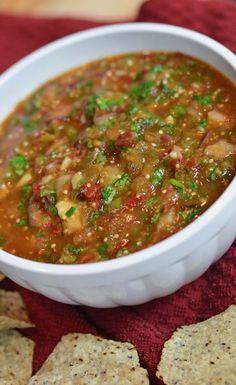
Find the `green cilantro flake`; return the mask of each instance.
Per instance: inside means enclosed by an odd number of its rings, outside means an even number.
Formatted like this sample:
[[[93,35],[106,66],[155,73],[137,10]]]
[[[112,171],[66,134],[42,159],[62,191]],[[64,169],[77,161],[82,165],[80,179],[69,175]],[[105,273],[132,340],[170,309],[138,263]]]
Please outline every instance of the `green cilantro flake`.
[[[155,205],[158,201],[158,198],[155,196],[151,196],[153,197],[148,198],[147,202],[147,206],[151,207]]]
[[[27,220],[23,219],[19,219],[21,220],[17,220],[17,221],[14,225],[14,227],[18,227],[27,226],[28,224]]]
[[[114,186],[116,187],[120,187],[122,188],[129,184],[131,182],[131,178],[130,175],[126,172],[122,174],[120,178],[115,181]]]
[[[116,190],[111,186],[106,186],[108,187],[103,187],[102,190],[102,199],[103,199],[105,204],[107,204],[107,205],[111,203],[116,193]]]
[[[75,213],[76,209],[76,207],[72,206],[71,206],[68,211],[66,211],[65,215],[67,216],[65,217],[70,217]]]
[[[106,98],[102,97],[99,97],[97,100],[97,104],[101,111],[102,110],[107,110],[112,107],[116,105],[117,103],[116,101],[110,100]]]
[[[101,152],[100,151],[96,157],[96,162],[99,163],[105,163],[107,159],[105,155]]]
[[[158,74],[162,72],[163,72],[164,67],[163,66],[162,64],[157,64],[152,68],[152,72]]]
[[[0,235],[0,247],[1,247],[5,244],[6,240],[5,236],[1,234]]]
[[[86,142],[87,147],[88,149],[92,149],[93,147],[93,142],[91,138],[88,138]]]
[[[28,167],[28,161],[26,157],[20,154],[17,154],[12,157],[10,161],[10,165],[12,168],[15,174],[19,175],[17,176],[22,176],[25,172]]]
[[[100,212],[97,210],[93,212],[90,217],[90,221],[91,225],[95,225],[95,223],[97,219],[100,215]]]
[[[194,95],[193,98],[200,106],[206,106],[212,103],[212,98],[211,94],[206,94],[208,95]]]
[[[37,125],[37,121],[33,120],[28,117],[22,117],[20,123],[23,125],[25,132],[30,132],[34,130],[35,130],[35,129]]]
[[[189,183],[190,187],[192,191],[197,192],[199,187],[198,182],[197,181],[193,181]]]
[[[106,254],[109,246],[107,242],[103,242],[102,244],[98,246],[97,251],[102,258],[103,259],[107,259]]]
[[[153,174],[151,178],[151,183],[155,186],[160,186],[162,184],[164,177],[165,172],[164,168],[160,167],[156,169],[155,169]]]
[[[107,144],[107,151],[111,153],[116,151],[116,147],[115,142],[114,140],[109,140]]]
[[[21,213],[22,215],[26,213],[26,204],[24,202],[20,201],[17,207],[17,208]]]
[[[58,211],[56,207],[57,206],[53,206],[49,208],[50,213],[54,216],[57,216],[58,215]]]
[[[130,114],[134,114],[140,110],[140,109],[139,105],[132,103],[128,109],[128,111]]]
[[[171,110],[172,115],[177,118],[181,118],[181,117],[185,116],[186,112],[186,108],[182,105],[176,105],[172,107]]]
[[[11,121],[11,124],[16,125],[21,125],[24,129],[24,131],[28,133],[29,132],[33,131],[36,127],[39,121],[34,119],[34,121],[31,117],[23,116],[14,116]]]
[[[28,185],[24,185],[21,189],[20,194],[21,192],[21,198],[20,202],[17,207],[21,214],[25,214],[27,210],[27,209],[26,205],[30,197],[32,190],[32,186]]]
[[[42,97],[43,89],[40,89],[29,99],[24,102],[24,108],[25,112],[29,113],[33,113],[38,111],[40,108],[42,104]]]
[[[150,94],[151,90],[155,84],[153,81],[148,81],[144,83],[141,83],[133,87],[130,93],[130,96],[138,100],[141,100],[147,98]]]
[[[14,126],[18,124],[19,122],[19,117],[16,115],[15,115],[11,118],[10,123],[10,124]]]
[[[78,247],[74,246],[76,245],[70,244],[68,244],[64,247],[64,251],[66,251],[72,254],[79,255],[84,251],[84,248]]]
[[[171,186],[172,184],[173,186],[178,188],[184,190],[184,184],[180,181],[176,179],[172,178],[173,179],[170,179]]]
[[[100,132],[104,132],[107,131],[107,130],[111,124],[108,123],[112,123],[111,119],[110,122],[108,119],[108,122],[106,124],[98,125],[97,128]]]
[[[181,212],[180,211],[180,216],[181,216],[184,222],[184,224],[188,224],[193,221],[194,218],[201,212],[201,208],[193,208],[191,209],[187,209]]]
[[[87,88],[91,88],[94,84],[95,83],[91,80],[86,80],[82,79],[76,84],[76,88],[82,90],[86,90]]]
[[[21,194],[24,199],[28,199],[32,191],[32,186],[30,185],[24,185],[21,189]]]
[[[74,263],[78,260],[78,256],[80,256],[80,254],[84,252],[85,248],[79,247],[77,247],[73,244],[67,244],[63,249],[60,259],[63,263]]]
[[[218,171],[217,167],[214,167],[214,168],[210,174],[210,180],[214,182],[215,181],[218,179]]]
[[[206,128],[208,123],[207,119],[202,119],[200,123],[201,127]]]
[[[92,118],[96,110],[97,106],[97,102],[98,96],[94,94],[90,96],[86,105],[85,110],[85,114],[87,118]]]
[[[160,219],[161,214],[161,210],[160,210],[152,216],[151,221],[152,224],[156,224]]]
[[[142,70],[138,70],[134,77],[134,80],[138,80],[142,77],[143,73],[143,71]]]
[[[159,101],[163,100],[164,99],[172,97],[177,91],[179,88],[179,86],[177,86],[173,88],[169,88],[166,81],[162,81],[161,84],[161,92],[162,94],[157,96],[156,100]]]
[[[131,131],[138,133],[146,128],[151,126],[154,125],[155,121],[150,117],[145,117],[147,118],[140,119],[132,122],[131,125]]]
[[[43,231],[39,230],[35,235],[37,238],[41,238],[45,237],[45,233]]]
[[[156,57],[160,60],[167,60],[168,59],[168,55],[166,54],[160,54]]]

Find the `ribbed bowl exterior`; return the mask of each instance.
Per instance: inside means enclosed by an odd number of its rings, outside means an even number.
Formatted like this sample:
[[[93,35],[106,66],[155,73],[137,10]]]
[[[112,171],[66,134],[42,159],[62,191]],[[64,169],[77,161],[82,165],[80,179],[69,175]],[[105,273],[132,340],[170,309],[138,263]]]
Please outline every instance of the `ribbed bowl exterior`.
[[[225,253],[232,243],[236,235],[236,217],[234,217],[214,236],[195,250],[182,258],[181,260],[162,269],[158,269],[136,279],[128,280],[123,280],[121,274],[120,281],[115,284],[95,286],[97,285],[84,288],[76,288],[74,285],[70,286],[70,282],[65,278],[61,281],[59,286],[53,285],[42,285],[41,279],[38,284],[31,280],[29,275],[28,279],[22,279],[19,270],[14,271],[4,268],[4,269],[9,278],[26,288],[42,294],[57,301],[69,304],[80,305],[86,305],[94,307],[105,308],[116,307],[122,305],[135,305],[144,303],[150,300],[168,295],[201,276],[207,270],[209,266],[215,262]]]

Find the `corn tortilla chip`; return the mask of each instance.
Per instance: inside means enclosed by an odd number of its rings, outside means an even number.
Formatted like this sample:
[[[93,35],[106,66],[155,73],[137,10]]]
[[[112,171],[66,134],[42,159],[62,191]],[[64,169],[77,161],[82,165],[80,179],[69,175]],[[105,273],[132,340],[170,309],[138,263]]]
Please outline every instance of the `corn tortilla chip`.
[[[5,330],[16,328],[21,328],[32,327],[33,325],[30,320],[24,303],[19,293],[2,290],[0,290],[0,331]]]
[[[158,366],[156,375],[160,379],[164,381],[166,385],[236,385],[236,305],[232,305],[224,312],[203,322],[179,328],[165,344],[162,353],[161,361]]]
[[[5,280],[5,277],[0,271],[0,283],[4,278]]]
[[[32,374],[32,365],[34,345],[33,341],[23,336],[18,332],[14,330],[0,332],[0,385],[26,385]]]
[[[140,367],[138,355],[133,345],[104,339],[88,334],[74,334],[67,335],[62,338],[37,374],[31,378],[29,385],[102,385],[149,385],[147,371]]]

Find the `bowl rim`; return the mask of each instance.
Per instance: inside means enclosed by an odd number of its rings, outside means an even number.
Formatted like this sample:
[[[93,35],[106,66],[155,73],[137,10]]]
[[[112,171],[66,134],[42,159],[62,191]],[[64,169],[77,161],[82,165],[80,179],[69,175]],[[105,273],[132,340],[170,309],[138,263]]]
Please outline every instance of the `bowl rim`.
[[[128,255],[123,258],[91,263],[67,265],[59,265],[41,262],[25,259],[21,257],[13,255],[3,250],[0,250],[0,263],[22,270],[29,271],[35,271],[49,275],[56,275],[79,276],[109,273],[137,265],[141,263],[145,263],[161,256],[180,246],[184,247],[190,239],[194,240],[202,232],[202,244],[206,235],[205,229],[224,209],[233,199],[236,193],[236,176],[230,184],[215,202],[202,214],[194,221],[181,230],[158,243]],[[108,25],[78,32],[56,40],[38,49],[17,62],[4,72],[0,77],[0,87],[16,74],[29,65],[34,63],[40,58],[56,50],[61,49],[69,44],[112,33],[143,32],[157,32],[173,35],[199,43],[207,48],[212,50],[221,57],[236,71],[236,56],[227,48],[213,39],[201,33],[185,28],[167,24],[153,23],[121,23],[123,24]]]

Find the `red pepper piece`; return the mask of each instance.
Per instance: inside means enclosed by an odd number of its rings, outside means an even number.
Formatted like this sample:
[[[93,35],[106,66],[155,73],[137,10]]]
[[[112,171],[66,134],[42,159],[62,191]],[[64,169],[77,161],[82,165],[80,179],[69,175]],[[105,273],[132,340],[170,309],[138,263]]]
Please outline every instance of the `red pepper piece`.
[[[135,146],[135,142],[133,138],[133,135],[131,131],[127,131],[126,133],[120,134],[116,141],[116,146],[119,147],[128,147],[130,148]]]
[[[39,194],[41,189],[41,187],[39,183],[34,183],[33,186],[33,193],[35,194]]]
[[[116,244],[110,252],[112,256],[116,256],[116,255],[120,249],[124,248],[129,242],[129,240],[125,238],[124,238]]]
[[[87,182],[80,187],[79,192],[81,194],[89,201],[92,201],[96,203],[96,207],[98,207],[101,200],[101,190],[102,186],[101,186],[100,182],[96,183],[92,182]]]
[[[135,207],[137,206],[145,201],[145,195],[135,194],[136,195],[131,195],[125,199],[124,204],[125,206],[129,207],[133,208],[131,207]]]

